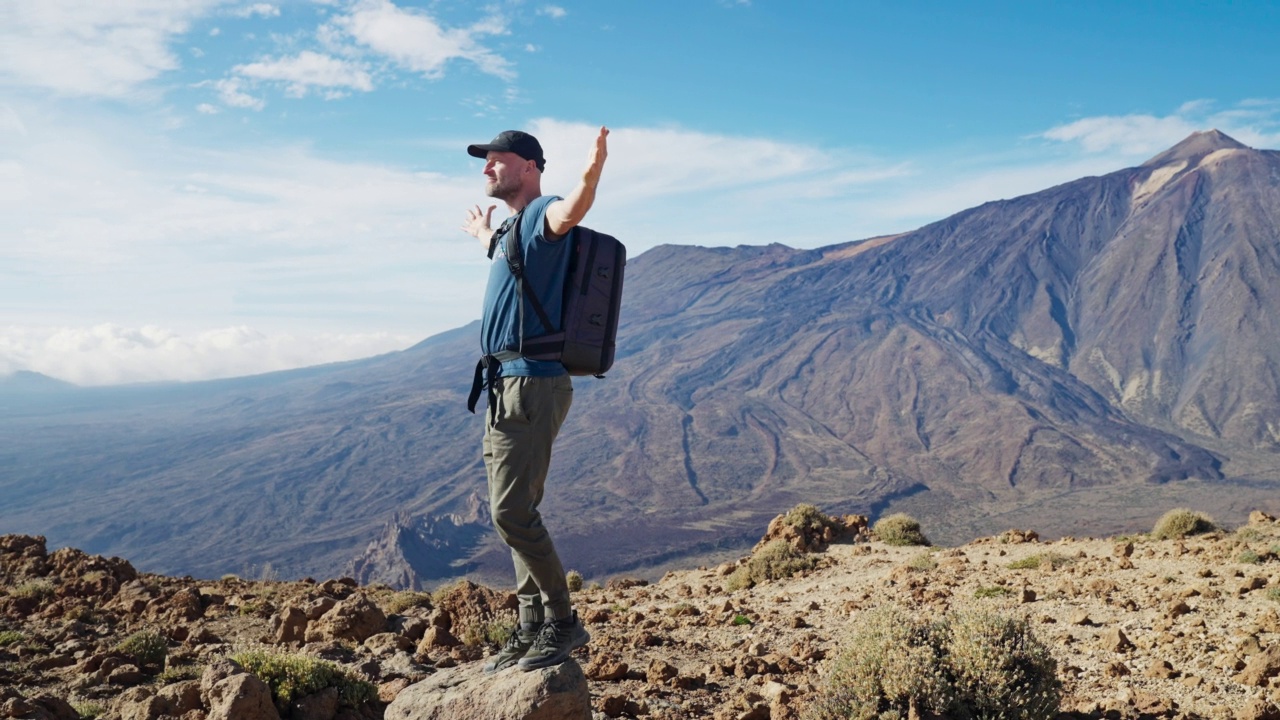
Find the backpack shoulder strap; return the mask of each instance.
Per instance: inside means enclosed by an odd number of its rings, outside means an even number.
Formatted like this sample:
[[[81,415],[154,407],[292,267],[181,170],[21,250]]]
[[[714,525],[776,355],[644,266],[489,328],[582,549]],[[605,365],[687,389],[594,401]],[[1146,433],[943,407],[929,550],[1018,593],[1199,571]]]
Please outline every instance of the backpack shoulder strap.
[[[523,209],[515,216],[510,228],[505,234],[504,243],[508,266],[512,274],[517,280],[518,292],[522,306],[526,297],[546,332],[551,333],[557,331],[534,292],[525,294],[523,276],[525,268],[520,234],[521,218],[523,214]],[[523,323],[520,324],[521,341],[523,345]]]

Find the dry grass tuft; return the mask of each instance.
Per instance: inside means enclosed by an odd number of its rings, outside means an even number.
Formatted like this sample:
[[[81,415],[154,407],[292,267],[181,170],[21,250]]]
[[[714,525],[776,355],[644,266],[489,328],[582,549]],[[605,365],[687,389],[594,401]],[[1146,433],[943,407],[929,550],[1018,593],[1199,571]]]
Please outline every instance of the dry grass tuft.
[[[897,513],[884,517],[877,521],[873,527],[873,532],[876,537],[887,544],[898,546],[927,546],[932,544],[922,532],[919,522],[912,517],[904,513]]]
[[[1157,540],[1174,539],[1211,532],[1219,528],[1208,515],[1185,508],[1178,508],[1165,513],[1156,523],[1152,532],[1152,537]]]

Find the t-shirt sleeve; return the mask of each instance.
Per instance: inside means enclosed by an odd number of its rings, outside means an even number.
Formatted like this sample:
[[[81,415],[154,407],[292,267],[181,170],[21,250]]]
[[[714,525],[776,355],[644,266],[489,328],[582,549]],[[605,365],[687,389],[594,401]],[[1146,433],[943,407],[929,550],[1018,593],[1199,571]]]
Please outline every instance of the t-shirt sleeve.
[[[537,242],[557,242],[563,238],[550,239],[546,235],[546,222],[545,217],[547,209],[551,203],[563,199],[558,196],[541,196],[530,203],[521,228],[522,236],[526,239],[524,245],[529,247]]]

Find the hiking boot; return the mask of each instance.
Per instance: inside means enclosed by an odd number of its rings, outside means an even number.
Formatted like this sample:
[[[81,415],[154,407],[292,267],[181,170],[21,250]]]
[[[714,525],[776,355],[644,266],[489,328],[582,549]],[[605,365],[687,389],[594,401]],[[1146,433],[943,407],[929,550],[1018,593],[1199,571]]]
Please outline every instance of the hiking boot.
[[[574,649],[584,645],[590,640],[590,635],[580,623],[575,611],[568,619],[557,621],[547,621],[542,625],[532,646],[518,662],[520,669],[527,671],[557,665],[565,661]]]
[[[523,627],[518,627],[511,634],[498,653],[482,667],[485,673],[494,673],[514,665],[523,658],[533,645],[539,634],[537,629],[527,630]]]

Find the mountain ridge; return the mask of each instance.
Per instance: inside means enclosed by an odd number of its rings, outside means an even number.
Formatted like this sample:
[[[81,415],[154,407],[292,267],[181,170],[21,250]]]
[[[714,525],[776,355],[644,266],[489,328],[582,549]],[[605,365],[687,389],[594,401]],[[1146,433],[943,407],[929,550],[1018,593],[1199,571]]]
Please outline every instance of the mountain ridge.
[[[875,514],[906,508],[938,527],[939,539],[955,542],[989,533],[995,525],[1035,525],[1048,535],[1111,532],[1152,520],[1158,503],[1200,504],[1225,519],[1258,507],[1273,511],[1280,474],[1277,394],[1280,295],[1265,280],[1279,275],[1280,153],[1209,146],[1229,141],[1206,133],[1171,148],[1198,160],[1139,166],[972,208],[908,233],[808,250],[779,245],[714,248],[659,246],[631,260],[616,365],[606,381],[578,381],[575,406],[558,442],[545,509],[568,566],[593,574],[660,569],[748,546],[779,507],[814,501],[829,512]],[[371,577],[415,577],[425,585],[451,566],[481,577],[509,572],[507,553],[468,508],[484,490],[477,422],[460,408],[476,355],[472,326],[436,336],[400,353],[274,380],[186,392],[184,404],[148,405],[147,414],[104,414],[107,424],[77,425],[73,416],[45,415],[46,438],[0,420],[10,451],[0,489],[18,499],[0,523],[70,539],[92,552],[124,552],[164,569],[216,575],[267,562],[293,577],[358,566]],[[404,534],[451,525],[461,532],[442,563]],[[96,502],[53,503],[93,475],[109,479]],[[34,465],[58,480],[39,480]]]

